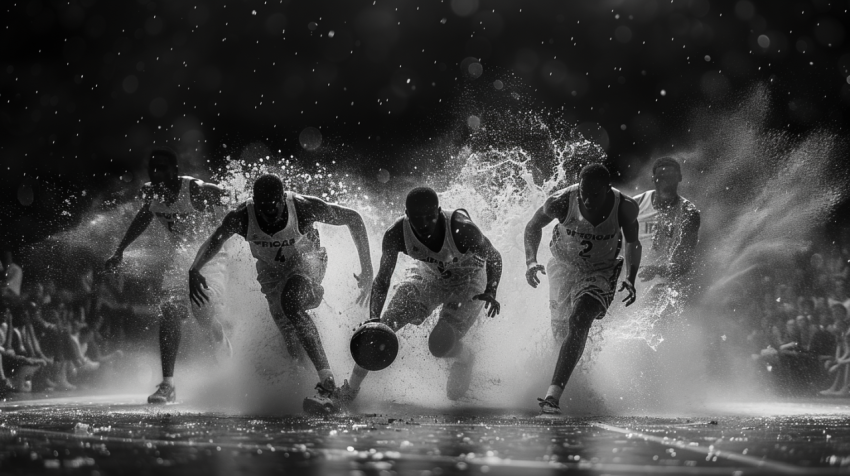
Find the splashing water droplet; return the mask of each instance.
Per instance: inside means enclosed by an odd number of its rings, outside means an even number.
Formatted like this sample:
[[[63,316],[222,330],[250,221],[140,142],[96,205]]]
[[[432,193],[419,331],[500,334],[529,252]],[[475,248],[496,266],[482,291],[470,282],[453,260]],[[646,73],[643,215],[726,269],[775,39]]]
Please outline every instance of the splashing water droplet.
[[[321,146],[322,142],[322,135],[320,131],[316,128],[312,127],[307,127],[300,133],[299,137],[299,141],[302,147],[307,150],[312,151],[316,150]]]

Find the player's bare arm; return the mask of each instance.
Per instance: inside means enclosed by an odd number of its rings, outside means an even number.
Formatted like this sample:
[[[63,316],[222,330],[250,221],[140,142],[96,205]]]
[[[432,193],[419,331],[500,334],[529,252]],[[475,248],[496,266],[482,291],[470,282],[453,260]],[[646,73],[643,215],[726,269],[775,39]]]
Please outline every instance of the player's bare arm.
[[[495,299],[502,272],[502,257],[489,240],[471,220],[468,216],[462,213],[455,213],[452,218],[451,231],[460,251],[465,252],[471,252],[486,260],[486,270],[487,282],[484,292],[472,297],[475,299],[484,301],[488,317],[493,317],[500,313],[500,303]]]
[[[299,217],[303,216],[313,221],[338,226],[347,226],[354,242],[360,259],[361,269],[360,275],[353,274],[361,291],[356,302],[360,305],[365,305],[370,295],[374,272],[371,261],[368,236],[365,225],[361,216],[357,211],[340,205],[328,203],[316,197],[306,196],[296,196],[295,202],[299,212]]]
[[[210,300],[203,290],[208,289],[205,277],[200,273],[200,269],[221,250],[223,243],[235,233],[247,238],[248,218],[247,206],[243,202],[237,209],[230,212],[226,215],[221,224],[201,246],[189,271],[189,291],[191,300],[199,307]]]
[[[378,272],[374,280],[371,291],[370,306],[370,319],[379,319],[384,306],[390,285],[390,281],[396,265],[399,253],[405,251],[403,228],[403,219],[399,218],[385,233],[382,242],[382,254]]]
[[[639,234],[639,226],[637,218],[639,210],[637,203],[630,197],[621,194],[621,200],[618,212],[618,218],[626,244],[624,251],[625,263],[627,271],[627,278],[623,281],[619,291],[627,290],[628,295],[623,301],[628,306],[635,302],[636,298],[636,292],[634,286],[640,264],[642,249],[641,244],[638,238]]]
[[[153,220],[154,215],[150,210],[150,201],[151,191],[149,185],[145,185],[140,192],[140,196],[143,201],[143,205],[137,213],[112,257],[106,261],[105,266],[107,271],[113,270],[121,264],[124,250],[144,232]]]
[[[535,288],[539,285],[540,281],[537,275],[538,271],[546,275],[545,267],[537,262],[537,254],[542,238],[542,229],[558,217],[566,216],[568,210],[569,198],[569,194],[566,193],[559,196],[554,196],[547,198],[546,202],[538,209],[527,224],[524,233],[524,240],[527,270],[526,271],[526,278],[529,285]]]

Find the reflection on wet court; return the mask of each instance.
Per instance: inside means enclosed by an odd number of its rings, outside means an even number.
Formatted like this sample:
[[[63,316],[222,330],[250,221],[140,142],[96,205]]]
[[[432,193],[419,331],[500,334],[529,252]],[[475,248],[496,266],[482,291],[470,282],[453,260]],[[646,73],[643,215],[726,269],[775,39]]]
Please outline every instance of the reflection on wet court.
[[[755,402],[708,407],[700,414],[663,417],[611,416],[537,419],[528,411],[483,410],[463,408],[441,410],[386,404],[379,412],[320,419],[297,416],[255,416],[204,412],[186,403],[155,407],[141,404],[144,395],[128,395],[9,401],[0,405],[0,473],[9,474],[255,474],[259,473],[376,475],[519,474],[553,474],[568,471],[586,474],[850,474],[850,400],[789,400],[778,402]]]

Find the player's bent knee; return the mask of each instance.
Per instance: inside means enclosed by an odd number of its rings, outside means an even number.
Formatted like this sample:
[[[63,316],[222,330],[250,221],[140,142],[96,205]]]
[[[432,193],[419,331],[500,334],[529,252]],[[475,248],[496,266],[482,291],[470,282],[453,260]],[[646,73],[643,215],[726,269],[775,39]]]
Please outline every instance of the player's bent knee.
[[[289,280],[281,293],[280,300],[281,308],[288,318],[292,319],[294,315],[304,309],[306,299],[309,296],[310,284],[307,279],[301,276],[295,276]]]
[[[577,301],[574,311],[570,317],[570,326],[580,326],[584,327],[589,326],[597,319],[603,317],[606,311],[603,305],[596,300],[588,296],[583,296]]]
[[[442,358],[451,354],[457,342],[457,335],[455,331],[450,325],[439,322],[432,331],[429,337],[429,350],[431,354],[438,358]]]

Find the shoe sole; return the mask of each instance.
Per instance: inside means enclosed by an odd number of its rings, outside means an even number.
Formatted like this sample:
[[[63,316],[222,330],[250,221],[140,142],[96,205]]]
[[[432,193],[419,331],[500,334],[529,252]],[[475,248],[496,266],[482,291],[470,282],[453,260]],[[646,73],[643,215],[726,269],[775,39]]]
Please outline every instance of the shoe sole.
[[[541,413],[534,417],[537,419],[560,419],[564,416],[560,413]]]

